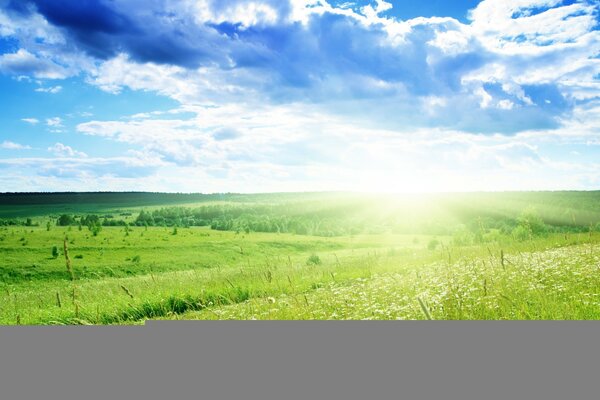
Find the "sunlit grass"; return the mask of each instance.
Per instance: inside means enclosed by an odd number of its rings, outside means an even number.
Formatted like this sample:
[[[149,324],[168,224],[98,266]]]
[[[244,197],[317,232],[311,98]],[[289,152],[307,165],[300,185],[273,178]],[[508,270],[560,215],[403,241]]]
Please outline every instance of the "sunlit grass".
[[[103,226],[95,232],[80,224],[86,214],[71,217],[73,226],[56,226],[58,215],[38,215],[27,221],[2,220],[21,225],[0,226],[0,324],[138,324],[151,318],[250,319],[598,319],[598,252],[599,234],[597,194],[506,194],[496,197],[489,194],[385,195],[342,194],[260,195],[236,198],[236,202],[216,201],[209,207],[200,203],[184,208],[147,207],[115,210],[114,217],[102,217],[104,223],[119,221],[123,226]],[[154,227],[137,219],[144,211]],[[69,251],[69,267],[63,252],[65,238]],[[192,226],[201,219],[206,226]]]

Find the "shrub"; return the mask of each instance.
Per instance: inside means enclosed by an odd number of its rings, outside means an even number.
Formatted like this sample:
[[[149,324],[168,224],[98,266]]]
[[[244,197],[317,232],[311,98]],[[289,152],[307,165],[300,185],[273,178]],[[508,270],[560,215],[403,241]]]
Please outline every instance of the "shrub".
[[[309,256],[306,263],[308,265],[319,265],[321,264],[321,260],[319,256],[315,254],[313,254]]]
[[[57,258],[59,255],[59,251],[57,246],[55,244],[52,248],[51,253],[53,258]]]
[[[528,231],[531,235],[536,236],[540,236],[544,235],[548,233],[548,227],[541,218],[537,214],[534,208],[528,208],[522,213],[518,219],[518,225]]]
[[[92,233],[93,236],[98,236],[98,235],[102,229],[102,225],[99,223],[94,223],[88,226],[90,227],[88,228]]]
[[[440,243],[439,242],[437,239],[433,239],[431,240],[430,240],[427,246],[427,249],[432,251],[436,249]]]
[[[471,245],[474,241],[474,236],[464,225],[460,225],[454,233],[452,239],[453,244],[457,246],[464,246]]]
[[[512,230],[512,235],[515,240],[520,241],[524,241],[531,238],[531,231],[524,226],[520,225],[518,226]]]

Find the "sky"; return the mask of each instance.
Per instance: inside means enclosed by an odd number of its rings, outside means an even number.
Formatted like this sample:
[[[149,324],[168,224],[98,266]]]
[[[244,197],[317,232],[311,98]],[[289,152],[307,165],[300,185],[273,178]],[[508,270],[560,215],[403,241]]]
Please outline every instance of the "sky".
[[[536,190],[600,190],[600,3],[596,0],[371,1],[297,0],[0,0],[0,192],[27,191],[95,191],[236,192],[326,191],[409,192]]]

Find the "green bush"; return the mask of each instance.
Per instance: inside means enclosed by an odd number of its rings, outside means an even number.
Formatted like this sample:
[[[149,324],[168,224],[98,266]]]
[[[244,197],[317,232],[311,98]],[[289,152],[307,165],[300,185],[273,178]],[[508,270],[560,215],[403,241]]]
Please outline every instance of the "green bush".
[[[430,240],[427,246],[428,250],[434,251],[439,246],[440,242],[436,239],[431,239],[433,240]]]
[[[519,241],[523,241],[527,240],[531,238],[531,231],[524,226],[520,225],[518,226],[512,230],[512,235],[515,240]]]
[[[519,226],[530,232],[529,233],[533,236],[542,236],[548,233],[548,227],[537,213],[534,208],[528,208],[520,215],[517,221]]]
[[[308,265],[319,265],[321,264],[321,260],[319,256],[315,254],[313,254],[309,256],[306,263]]]
[[[462,225],[454,232],[452,239],[452,243],[456,246],[467,246],[473,244],[475,237],[473,233],[468,230],[466,226]]]

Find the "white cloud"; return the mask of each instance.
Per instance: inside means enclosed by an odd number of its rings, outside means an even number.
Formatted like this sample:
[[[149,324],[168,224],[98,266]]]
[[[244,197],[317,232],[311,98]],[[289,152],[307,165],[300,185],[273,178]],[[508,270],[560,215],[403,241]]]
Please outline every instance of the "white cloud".
[[[35,125],[39,123],[40,121],[38,119],[34,118],[24,118],[21,120],[32,125]]]
[[[489,107],[492,102],[493,98],[483,87],[480,87],[476,89],[475,94],[479,96],[481,100],[480,103],[480,107],[484,109]]]
[[[504,99],[506,100],[500,100],[497,105],[498,108],[501,109],[506,110],[510,110],[514,108],[515,106],[515,105],[512,101],[508,100]]]
[[[192,101],[200,96],[201,92],[199,87],[200,83],[210,87],[208,81],[202,81],[202,77],[177,66],[167,66],[150,63],[141,64],[130,61],[127,55],[121,54],[116,57],[101,64],[90,76],[89,82],[108,92],[119,93],[124,86],[134,90],[153,91],[180,101]],[[194,75],[198,81],[189,78]]]
[[[16,75],[29,75],[43,79],[64,79],[70,75],[68,71],[63,67],[47,59],[38,58],[37,56],[22,48],[15,53],[8,53],[0,56],[0,71]]]
[[[160,24],[172,23],[184,39],[190,35],[207,46],[198,66],[185,60],[153,57],[151,51],[135,54],[128,41],[117,35],[106,41],[122,53],[110,53],[91,64],[81,63],[88,82],[115,95],[127,88],[167,96],[181,103],[177,110],[140,113],[111,120],[95,120],[77,125],[77,132],[130,147],[128,162],[139,162],[139,187],[182,190],[263,190],[289,188],[359,189],[368,186],[377,189],[401,187],[494,189],[567,187],[579,189],[600,176],[596,164],[585,160],[572,161],[544,146],[564,147],[564,154],[575,154],[577,145],[598,145],[600,112],[591,105],[600,95],[600,58],[600,32],[592,29],[594,7],[584,1],[567,6],[556,0],[483,0],[472,14],[470,25],[451,18],[420,18],[404,21],[384,16],[391,4],[380,0],[361,9],[336,8],[325,2],[298,0],[289,5],[274,1],[214,1],[161,2],[171,13],[161,14]],[[90,182],[92,176],[101,176],[114,185],[125,185],[123,163],[112,160],[76,162],[65,159],[81,157],[81,153],[59,142],[48,150],[62,157],[43,170],[53,176]],[[20,52],[30,63],[48,60],[45,45],[36,45]],[[220,34],[196,23],[229,23]],[[150,14],[129,9],[131,18],[152,22]],[[45,121],[51,129],[61,130],[64,122],[58,116]],[[64,53],[52,60],[67,68]],[[158,23],[159,33],[168,37],[170,31]],[[116,0],[115,7],[129,3]],[[207,29],[217,37],[203,35]],[[78,176],[77,167],[86,172]]]
[[[58,128],[63,127],[62,123],[62,119],[59,117],[54,117],[46,119],[46,125],[50,127]]]
[[[48,148],[48,151],[59,157],[75,157],[79,158],[83,157],[87,157],[87,154],[76,150],[69,146],[65,145],[61,143],[57,143],[52,146]]]
[[[62,86],[54,86],[52,87],[42,87],[35,89],[36,92],[40,92],[54,94],[58,93],[62,90]]]
[[[491,49],[508,54],[523,53],[528,54],[552,51],[557,47],[562,47],[566,44],[578,42],[591,32],[596,23],[594,14],[595,10],[594,6],[585,2],[580,2],[568,5],[562,5],[562,0],[484,0],[471,12],[472,26],[473,30],[482,37],[483,43]]]
[[[0,148],[8,150],[20,150],[31,149],[31,147],[27,145],[23,145],[13,142],[9,141],[5,141],[1,143],[0,144]]]
[[[261,1],[236,1],[217,3],[207,0],[199,0],[194,3],[196,20],[200,23],[210,22],[219,24],[225,22],[240,23],[245,27],[264,25],[271,25],[275,23],[279,20],[280,16],[277,9],[272,5],[267,2]]]
[[[472,46],[470,42],[472,39],[465,29],[456,29],[458,30],[437,31],[434,39],[427,43],[441,49],[445,54],[454,55],[467,52],[471,50]]]

